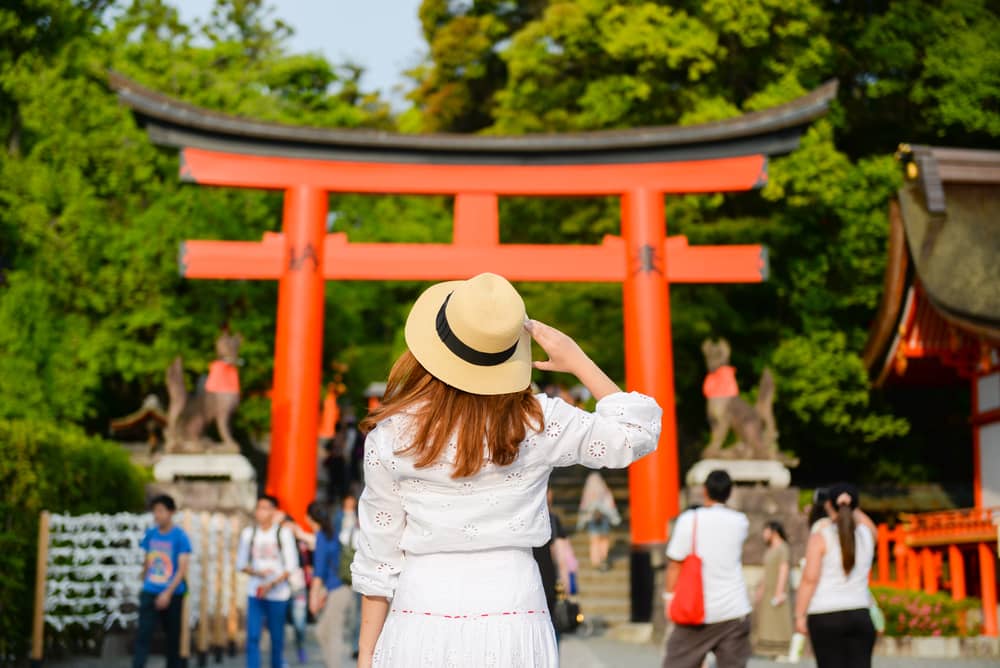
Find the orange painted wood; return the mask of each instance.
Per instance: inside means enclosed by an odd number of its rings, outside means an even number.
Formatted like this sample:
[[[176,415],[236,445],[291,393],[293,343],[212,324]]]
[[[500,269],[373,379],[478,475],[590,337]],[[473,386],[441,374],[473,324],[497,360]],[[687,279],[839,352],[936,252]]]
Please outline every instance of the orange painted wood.
[[[268,468],[267,490],[278,498],[283,509],[303,525],[306,508],[315,498],[317,456],[316,456],[323,333],[323,315],[325,280],[322,273],[327,199],[325,191],[308,187],[294,187],[286,191],[283,220],[285,248],[281,259],[285,269],[279,282],[278,309],[272,401],[272,437]]]
[[[967,592],[965,576],[965,565],[963,556],[960,548],[956,545],[949,545],[948,550],[950,585],[952,599],[960,601],[966,598]]]
[[[981,596],[983,608],[983,632],[985,636],[997,637],[1000,633],[998,629],[997,596],[996,561],[996,542],[989,543],[985,542],[978,544],[978,550],[980,566]]]
[[[490,248],[499,245],[499,220],[497,196],[493,194],[476,194],[462,193],[455,196],[453,242],[456,247],[463,247],[468,246]]]
[[[623,282],[626,277],[626,248],[623,238],[607,236],[601,245],[530,245],[506,244],[490,246],[467,235],[465,245],[436,244],[349,243],[344,234],[330,234],[325,236],[323,273],[326,280],[447,280],[465,278],[484,271],[493,271],[515,281],[568,282]],[[188,278],[205,279],[273,280],[280,278],[283,270],[284,241],[281,235],[268,233],[261,242],[213,241],[187,241],[182,248],[182,275]],[[761,282],[764,270],[763,249],[759,245],[689,246],[685,237],[677,236],[666,240],[666,272],[669,283],[742,283]]]
[[[923,587],[923,591],[929,594],[935,594],[938,590],[938,580],[935,567],[934,553],[928,548],[924,548],[920,553]]]
[[[877,575],[873,581],[882,585],[888,585],[890,581],[890,549],[889,545],[890,539],[890,532],[886,524],[879,524],[877,528]]]
[[[893,551],[896,561],[896,586],[902,588],[906,588],[908,581],[909,548],[906,546],[903,535],[902,530],[898,527],[892,531],[891,539],[894,544]]]
[[[662,428],[658,450],[631,465],[629,479],[631,508],[643,510],[632,514],[632,542],[639,545],[666,543],[668,521],[679,513],[679,476],[677,454],[673,364],[664,215],[664,198],[658,191],[637,188],[621,197],[622,227],[627,246],[628,264],[623,289],[626,381],[628,388],[654,397],[663,409]]]
[[[281,190],[300,185],[336,192],[387,194],[448,194],[474,192],[504,195],[567,195],[586,196],[619,195],[636,187],[665,193],[699,193],[749,190],[766,182],[766,157],[760,155],[673,162],[603,165],[475,165],[347,162],[227,153],[185,147],[182,151],[181,178],[205,185]]]
[[[915,591],[921,591],[921,560],[919,555],[916,551],[910,550],[907,556],[907,561],[908,589]]]

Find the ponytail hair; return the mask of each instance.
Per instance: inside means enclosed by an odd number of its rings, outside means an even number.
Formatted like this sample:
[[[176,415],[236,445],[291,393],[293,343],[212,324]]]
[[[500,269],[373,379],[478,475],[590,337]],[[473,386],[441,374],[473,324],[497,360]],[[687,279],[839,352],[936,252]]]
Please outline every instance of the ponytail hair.
[[[850,574],[855,564],[855,530],[856,526],[853,513],[852,503],[842,494],[834,499],[836,506],[836,524],[840,543],[842,562],[845,576]]]

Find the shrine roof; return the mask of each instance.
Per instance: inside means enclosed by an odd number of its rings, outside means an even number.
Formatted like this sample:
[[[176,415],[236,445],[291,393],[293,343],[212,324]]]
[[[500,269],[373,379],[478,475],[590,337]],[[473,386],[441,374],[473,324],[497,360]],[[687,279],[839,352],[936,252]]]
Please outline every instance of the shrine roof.
[[[990,151],[903,145],[897,155],[907,176],[904,184],[890,204],[888,256],[882,298],[862,356],[877,386],[891,377],[949,375],[976,363],[976,359],[1000,347],[1000,151]],[[943,363],[944,367],[932,368],[931,363]],[[908,366],[906,359],[921,361]]]
[[[123,104],[131,108],[154,142],[160,145],[263,155],[352,161],[448,164],[605,164],[667,162],[760,154],[767,155],[786,153],[796,148],[801,134],[809,123],[825,114],[837,91],[837,81],[830,81],[804,96],[780,106],[716,122],[685,126],[673,125],[614,130],[517,135],[435,134],[405,134],[371,129],[307,127],[254,120],[194,106],[145,87],[119,73],[111,71],[108,82]]]

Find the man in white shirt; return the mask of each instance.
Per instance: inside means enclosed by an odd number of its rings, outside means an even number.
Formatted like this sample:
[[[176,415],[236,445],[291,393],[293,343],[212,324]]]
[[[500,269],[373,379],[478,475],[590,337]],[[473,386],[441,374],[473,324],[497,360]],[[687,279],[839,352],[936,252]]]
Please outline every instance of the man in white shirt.
[[[702,508],[686,511],[678,517],[667,551],[669,561],[664,595],[668,620],[670,604],[682,563],[694,551],[701,559],[705,617],[702,625],[675,625],[668,641],[663,668],[700,668],[708,652],[714,653],[718,668],[744,668],[751,657],[750,618],[751,607],[742,570],[743,545],[748,535],[749,522],[744,514],[726,507],[732,488],[732,480],[726,471],[716,470],[709,474],[704,485],[705,504]]]
[[[265,623],[271,639],[271,668],[282,668],[283,662],[284,627],[292,589],[287,581],[299,564],[295,538],[289,529],[281,527],[277,520],[278,502],[273,496],[263,495],[258,498],[255,510],[255,524],[244,529],[241,536],[237,559],[237,569],[248,574],[247,641],[247,668],[260,668],[260,654],[259,643]]]

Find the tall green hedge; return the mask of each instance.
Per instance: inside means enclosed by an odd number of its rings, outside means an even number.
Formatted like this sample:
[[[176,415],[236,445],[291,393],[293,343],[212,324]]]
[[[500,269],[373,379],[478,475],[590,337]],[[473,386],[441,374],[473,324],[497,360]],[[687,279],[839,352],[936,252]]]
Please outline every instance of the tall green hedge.
[[[28,420],[0,421],[0,665],[7,665],[24,656],[27,650],[32,614],[36,548],[39,514],[43,509],[60,513],[115,512],[140,510],[143,505],[146,473],[131,463],[125,451],[115,444],[87,435],[77,427]]]

